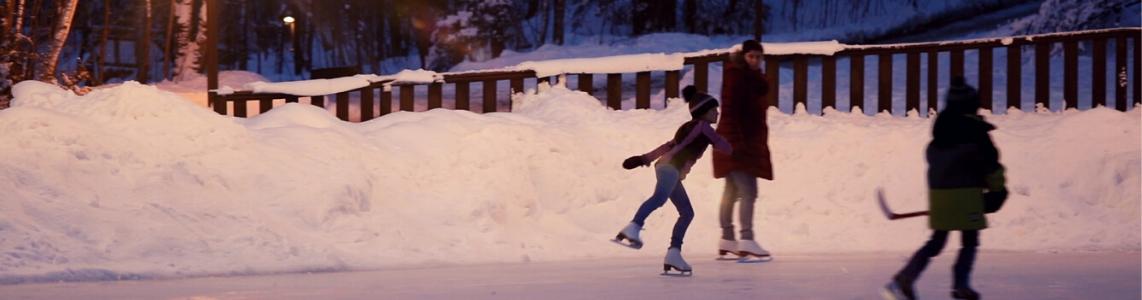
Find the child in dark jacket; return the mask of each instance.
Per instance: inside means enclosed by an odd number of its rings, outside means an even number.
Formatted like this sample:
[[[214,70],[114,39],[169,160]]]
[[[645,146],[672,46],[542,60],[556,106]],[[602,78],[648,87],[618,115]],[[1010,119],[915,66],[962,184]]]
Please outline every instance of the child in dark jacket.
[[[643,155],[633,156],[623,161],[623,168],[630,169],[648,165],[656,160],[655,167],[657,182],[653,195],[641,205],[630,224],[617,235],[614,241],[639,250],[643,244],[638,234],[647,218],[655,210],[664,205],[668,197],[680,214],[674,226],[670,246],[664,261],[664,271],[677,270],[684,274],[693,271],[681,256],[681,247],[685,233],[694,215],[690,201],[681,181],[685,178],[691,167],[703,154],[708,146],[712,144],[717,151],[728,154],[733,153],[730,144],[717,134],[710,124],[718,122],[718,101],[705,93],[698,93],[687,99],[692,120],[685,123],[678,129],[674,137],[652,151]]]
[[[998,210],[1007,195],[1003,165],[998,162],[999,154],[989,134],[996,127],[986,122],[977,112],[980,107],[979,97],[974,88],[965,84],[963,77],[955,77],[946,99],[947,104],[944,110],[938,114],[933,126],[933,139],[926,149],[926,156],[929,166],[927,174],[929,190],[929,227],[934,230],[930,239],[884,289],[884,297],[891,300],[915,300],[913,284],[932,258],[938,255],[946,243],[949,231],[962,231],[962,245],[953,268],[954,278],[951,295],[957,299],[980,299],[980,294],[970,288],[969,279],[979,241],[979,230],[987,228],[987,221],[984,215]]]

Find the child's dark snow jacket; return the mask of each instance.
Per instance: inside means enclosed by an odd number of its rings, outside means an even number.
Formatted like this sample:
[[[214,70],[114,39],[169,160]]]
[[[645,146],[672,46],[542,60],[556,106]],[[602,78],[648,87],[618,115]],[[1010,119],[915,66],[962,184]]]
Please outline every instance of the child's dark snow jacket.
[[[975,114],[960,114],[953,110],[946,110],[938,116],[933,131],[933,140],[926,149],[926,156],[929,166],[928,172],[929,198],[929,224],[932,230],[980,230],[988,227],[985,215],[984,191],[1005,191],[1004,167],[998,163],[998,152],[987,133],[996,128]]]

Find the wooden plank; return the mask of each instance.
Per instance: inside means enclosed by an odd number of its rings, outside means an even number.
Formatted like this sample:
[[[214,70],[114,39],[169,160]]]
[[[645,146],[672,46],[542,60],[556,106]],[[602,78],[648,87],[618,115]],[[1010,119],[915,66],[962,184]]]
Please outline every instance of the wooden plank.
[[[375,99],[374,88],[370,87],[367,87],[361,90],[360,109],[360,122],[364,122],[370,120],[374,118],[374,107]]]
[[[694,85],[696,89],[700,92],[705,93],[707,92],[709,75],[708,76],[708,71],[709,67],[708,63],[703,62],[694,64],[694,70],[695,74],[694,79]]]
[[[470,82],[455,82],[455,110],[470,110]]]
[[[379,105],[379,116],[383,116],[392,113],[392,94],[391,90],[386,90],[382,88],[381,99]]]
[[[1121,111],[1126,111],[1127,99],[1126,91],[1127,81],[1127,42],[1125,36],[1119,36],[1115,38],[1115,94],[1115,109]]]
[[[578,83],[578,90],[585,92],[589,95],[593,95],[593,74],[579,74],[578,77],[579,82]]]
[[[887,111],[892,114],[892,92],[893,58],[893,54],[881,54],[878,58],[878,72],[879,76],[878,83],[878,101],[877,112],[882,112]]]
[[[535,78],[537,77],[534,71],[530,70],[521,70],[519,71],[487,71],[466,73],[450,74],[443,74],[442,77],[445,83],[472,82],[481,82],[491,80],[495,81],[502,80],[508,80],[517,78],[522,79]]]
[[[978,62],[978,93],[980,97],[980,103],[982,108],[991,111],[993,110],[993,62],[994,58],[993,52],[993,48],[988,47],[979,49]]]
[[[344,121],[349,121],[349,92],[342,92],[336,94],[336,114],[338,118]]]
[[[514,79],[510,79],[510,94],[523,93],[524,91],[524,80],[521,78],[512,78]]]
[[[910,52],[906,54],[906,99],[905,112],[915,110],[919,111],[920,97],[920,52]]]
[[[428,85],[428,98],[427,109],[442,108],[442,89],[443,83],[437,82],[433,82]]]
[[[829,107],[836,108],[836,56],[824,56],[822,59],[822,89],[821,93],[822,109]]]
[[[1142,75],[1142,41],[1139,34],[1135,33],[1133,36],[1134,69],[1135,79],[1131,81],[1133,85],[1133,103],[1142,103],[1142,85],[1138,84],[1140,83],[1139,76]],[[1126,79],[1126,75],[1123,71],[1123,79]]]
[[[641,109],[646,109],[650,108],[650,72],[636,72],[636,108]]]
[[[766,108],[773,106],[778,106],[780,102],[779,100],[780,80],[780,56],[765,56],[765,74],[768,79],[769,90],[766,97],[767,102],[766,104]]]
[[[1035,72],[1036,76],[1035,83],[1035,102],[1037,105],[1041,105],[1045,108],[1050,108],[1049,103],[1050,56],[1051,44],[1049,43],[1040,43],[1035,45]]]
[[[399,109],[403,111],[410,111],[410,112],[415,110],[415,85],[399,85],[400,93],[400,98]]]
[[[795,112],[798,103],[802,104],[807,110],[808,106],[807,102],[808,64],[808,58],[804,55],[794,56],[794,91],[793,95],[794,101],[793,108]]]
[[[232,101],[234,109],[234,116],[244,118],[248,116],[247,109],[247,100],[236,100]]]
[[[482,101],[483,105],[483,113],[487,113],[494,112],[498,111],[497,102],[497,80],[484,80],[483,83],[483,97]]]
[[[939,52],[935,51],[927,53],[928,63],[928,72],[927,76],[928,82],[928,97],[927,95],[928,110],[932,112],[938,112],[939,108],[938,104],[939,98],[938,92],[939,88]],[[926,113],[921,115],[929,115]]]
[[[1022,46],[1013,46],[1007,46],[1007,107],[1014,107],[1023,111],[1021,90],[1022,84]]]
[[[1092,69],[1091,78],[1092,82],[1091,109],[1100,106],[1098,105],[1106,106],[1106,76],[1107,78],[1106,63],[1107,39],[1101,38],[1093,40],[1092,45]]]
[[[864,55],[854,55],[850,57],[850,107],[860,107],[863,113],[864,110],[863,98],[864,94]]]
[[[607,81],[607,106],[615,110],[621,110],[622,74],[608,74]]]
[[[1077,108],[1078,88],[1078,45],[1077,41],[1069,41],[1063,43],[1064,53],[1064,100],[1064,109]]]
[[[273,101],[275,100],[267,99],[262,99],[264,100],[259,100],[259,109],[260,113],[264,113],[272,109],[273,107]]]
[[[310,97],[311,101],[311,105],[313,105],[319,107],[324,108],[324,102],[325,96],[323,95],[318,95],[316,96],[312,96]]]
[[[675,70],[673,71],[666,71],[664,87],[665,91],[665,98],[669,99],[672,98],[680,98],[680,71]],[[664,98],[664,105],[666,105],[667,101],[666,102]]]
[[[964,50],[959,49],[950,51],[950,65],[949,63],[951,79],[957,76],[964,76]]]

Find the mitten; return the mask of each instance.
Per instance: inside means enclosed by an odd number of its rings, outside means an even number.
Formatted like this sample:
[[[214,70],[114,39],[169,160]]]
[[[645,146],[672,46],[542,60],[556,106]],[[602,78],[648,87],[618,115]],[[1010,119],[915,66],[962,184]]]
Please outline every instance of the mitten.
[[[985,209],[986,213],[993,213],[999,210],[1005,202],[1008,196],[1008,191],[1004,190],[997,191],[990,191],[984,194],[984,199]]]
[[[642,156],[633,156],[624,160],[622,164],[623,168],[628,170],[633,169],[637,167],[647,165]]]

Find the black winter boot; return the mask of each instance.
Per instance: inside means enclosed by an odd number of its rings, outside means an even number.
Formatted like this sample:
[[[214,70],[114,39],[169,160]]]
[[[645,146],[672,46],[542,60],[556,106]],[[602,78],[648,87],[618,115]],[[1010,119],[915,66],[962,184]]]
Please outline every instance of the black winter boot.
[[[967,287],[960,287],[952,290],[951,295],[954,299],[979,300],[981,296],[979,293]]]

